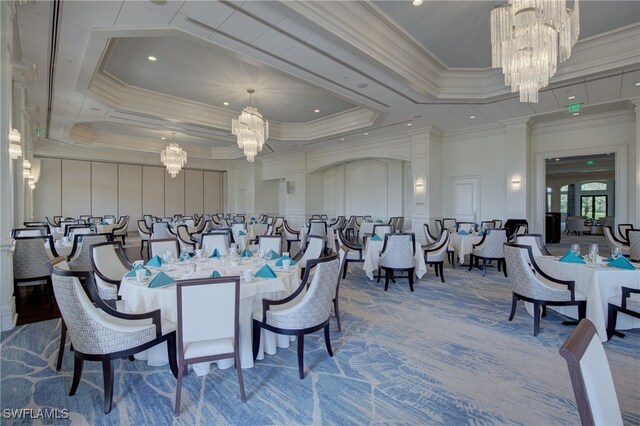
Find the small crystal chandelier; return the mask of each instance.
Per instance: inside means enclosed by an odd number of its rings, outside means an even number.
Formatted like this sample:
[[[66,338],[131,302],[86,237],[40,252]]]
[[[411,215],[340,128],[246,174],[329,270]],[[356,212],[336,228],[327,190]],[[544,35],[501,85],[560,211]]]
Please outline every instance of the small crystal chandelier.
[[[16,129],[12,129],[8,136],[10,144],[9,145],[9,154],[11,159],[15,159],[19,158],[22,154],[21,141],[21,136],[20,132]]]
[[[167,170],[171,177],[171,178],[175,178],[179,173],[182,168],[187,162],[187,154],[179,145],[175,143],[175,133],[172,133],[173,137],[172,143],[169,144],[161,153],[161,162],[165,165]]]
[[[547,86],[556,71],[558,64],[568,59],[579,35],[579,0],[574,0],[574,9],[567,9],[565,0],[509,0],[508,4],[496,6],[491,13],[492,68],[502,67],[506,85],[511,85],[511,92],[520,91],[520,101],[538,103],[538,90]]]
[[[252,95],[256,91],[253,89],[246,89],[250,96],[250,105],[243,109],[238,119],[232,119],[232,134],[237,136],[237,144],[244,152],[249,162],[254,162],[255,157],[262,149],[264,142],[269,138],[269,125],[268,121],[264,119],[257,109],[252,106]]]

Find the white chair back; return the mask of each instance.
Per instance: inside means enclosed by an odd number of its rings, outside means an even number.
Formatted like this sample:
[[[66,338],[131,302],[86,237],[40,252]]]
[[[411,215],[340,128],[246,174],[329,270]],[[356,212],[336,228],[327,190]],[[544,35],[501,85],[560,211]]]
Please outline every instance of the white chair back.
[[[170,239],[175,237],[169,232],[169,223],[157,222],[153,223],[151,239]]]
[[[116,251],[116,247],[120,247],[119,243],[92,245],[90,254],[93,264],[95,270],[105,277],[115,280],[121,280],[124,274],[126,274],[129,270],[121,261]],[[94,278],[99,279],[97,275]]]
[[[381,239],[384,239],[386,234],[391,233],[392,233],[394,228],[393,225],[390,225],[381,224],[377,225],[374,225],[373,229],[373,233],[374,235],[378,235]]]
[[[208,248],[209,252],[213,252],[217,248],[221,256],[229,253],[229,247],[230,243],[229,238],[227,232],[223,233],[208,233],[201,236],[201,248],[203,249]]]
[[[415,267],[415,246],[413,234],[403,234],[389,233],[385,235],[385,239],[383,247],[383,251],[380,255],[379,265],[384,267],[401,269]]]
[[[259,252],[264,253],[268,253],[272,250],[280,255],[282,252],[282,240],[280,236],[258,236],[259,244]]]
[[[151,239],[149,243],[150,247],[150,253],[151,257],[158,255],[162,257],[167,251],[171,251],[175,260],[179,257],[178,242],[174,237],[173,239],[152,240]]]
[[[310,221],[309,224],[309,230],[308,235],[312,235],[316,236],[325,237],[327,233],[327,227],[326,222],[318,221]]]
[[[305,267],[308,260],[320,258],[323,252],[324,248],[324,238],[313,236],[309,236],[307,240],[308,240],[308,244],[302,256],[298,262],[301,267]]]
[[[266,235],[267,230],[269,226],[268,224],[257,223],[251,226],[253,226],[253,234],[256,236],[262,235]]]
[[[544,256],[546,254],[542,252],[540,244],[542,244],[541,240],[541,236],[535,235],[521,234],[523,235],[516,235],[515,243],[521,245],[530,246],[532,249],[532,253],[534,257]]]
[[[92,234],[93,232],[92,228],[88,227],[83,227],[79,228],[74,228],[70,230],[69,234],[70,240],[71,238],[72,240],[75,235],[85,235]]]
[[[231,227],[232,231],[234,235],[238,235],[240,231],[245,231],[245,224],[243,223],[233,223]]]
[[[36,236],[40,237],[41,236],[45,236],[45,232],[44,229],[40,228],[36,228],[32,229],[20,229],[15,232],[14,237],[23,237]]]

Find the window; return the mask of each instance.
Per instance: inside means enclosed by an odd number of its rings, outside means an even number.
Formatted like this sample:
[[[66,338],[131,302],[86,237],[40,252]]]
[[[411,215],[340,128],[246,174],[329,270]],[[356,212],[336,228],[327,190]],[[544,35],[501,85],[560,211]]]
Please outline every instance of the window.
[[[560,212],[566,214],[567,212],[568,198],[568,185],[565,185],[560,188]]]
[[[593,219],[598,219],[607,216],[607,195],[582,195],[581,198],[581,216]]]
[[[602,182],[588,182],[590,183],[585,183],[581,185],[581,191],[606,191],[607,189],[607,184]]]

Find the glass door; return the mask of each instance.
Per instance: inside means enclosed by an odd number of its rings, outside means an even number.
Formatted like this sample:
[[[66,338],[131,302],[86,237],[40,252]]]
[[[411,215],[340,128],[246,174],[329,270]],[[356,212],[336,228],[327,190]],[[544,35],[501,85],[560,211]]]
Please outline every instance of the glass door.
[[[607,216],[607,195],[591,195],[587,196],[583,195],[581,198],[581,216],[592,219],[596,220],[603,217]]]

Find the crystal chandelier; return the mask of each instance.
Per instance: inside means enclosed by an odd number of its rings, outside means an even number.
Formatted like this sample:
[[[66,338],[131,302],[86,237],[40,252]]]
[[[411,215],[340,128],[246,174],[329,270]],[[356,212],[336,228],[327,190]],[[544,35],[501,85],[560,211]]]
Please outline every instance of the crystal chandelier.
[[[175,133],[172,133],[173,137],[172,143],[169,144],[161,153],[161,162],[165,165],[167,170],[171,177],[171,178],[175,178],[179,173],[181,169],[187,162],[187,154],[179,145],[175,143]]]
[[[268,121],[264,119],[257,109],[253,107],[251,102],[253,93],[255,93],[255,89],[246,89],[250,96],[250,105],[243,109],[238,119],[232,119],[232,134],[237,136],[237,144],[244,152],[249,162],[253,162],[257,153],[261,151],[264,143],[268,138],[269,128]]]
[[[9,154],[11,159],[15,159],[19,158],[22,154],[21,141],[21,136],[20,132],[16,129],[12,129],[8,136],[10,144],[9,145]]]
[[[558,64],[568,59],[579,35],[579,0],[575,0],[573,9],[567,9],[565,0],[509,0],[508,4],[496,6],[491,13],[492,68],[502,67],[506,85],[511,85],[511,92],[520,91],[520,101],[538,103],[538,90],[547,86],[551,77],[555,74]]]

